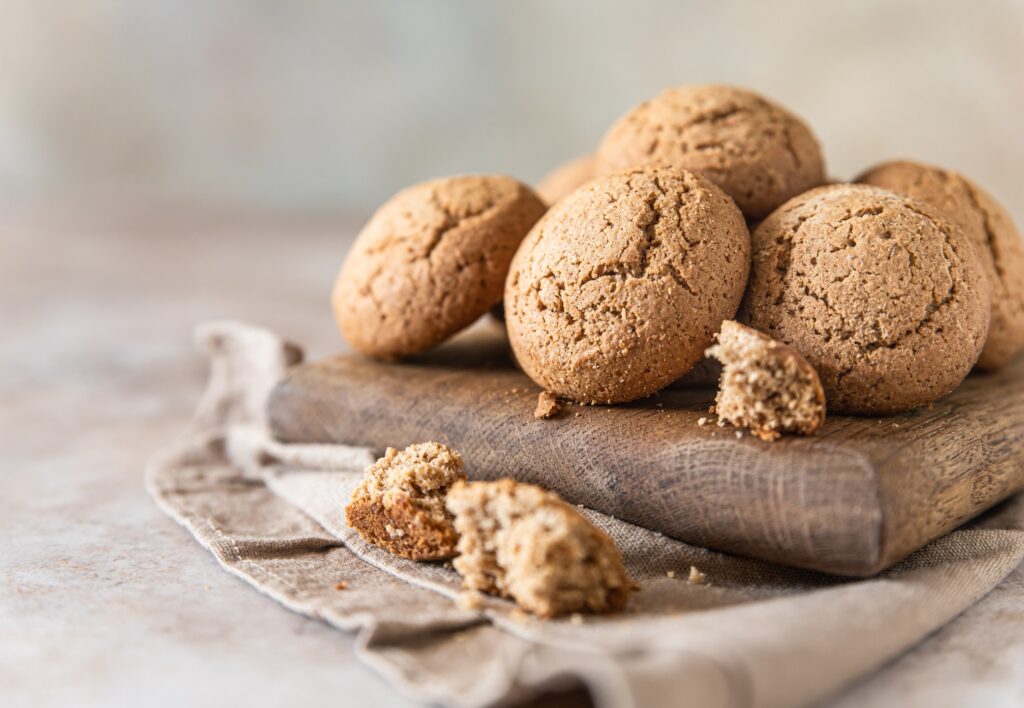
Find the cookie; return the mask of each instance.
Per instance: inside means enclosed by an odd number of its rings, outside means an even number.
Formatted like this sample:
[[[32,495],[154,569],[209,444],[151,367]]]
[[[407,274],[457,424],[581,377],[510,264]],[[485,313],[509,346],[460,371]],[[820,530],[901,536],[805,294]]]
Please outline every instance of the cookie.
[[[1005,365],[1024,347],[1024,246],[1019,232],[1006,211],[989,195],[970,180],[960,174],[927,165],[906,161],[882,163],[860,175],[855,181],[884,188],[931,204],[960,226],[973,245],[988,280],[992,295],[991,322],[988,337],[977,363],[979,368],[992,370]]]
[[[601,175],[640,164],[669,164],[704,175],[731,196],[749,218],[765,216],[784,201],[825,182],[824,160],[819,144],[807,125],[792,113],[752,92],[732,87],[711,85],[673,88],[638,106],[617,122],[605,136],[597,152],[597,174]]]
[[[594,177],[595,163],[592,155],[583,155],[560,166],[548,174],[536,187],[536,191],[543,201],[549,205],[553,204],[568,194],[574,191]]]
[[[401,557],[416,560],[439,560],[454,557],[457,538],[452,517],[445,507],[445,496],[454,483],[465,479],[462,458],[457,452],[435,441],[408,446],[403,452],[389,447],[384,456],[366,470],[359,486],[355,489],[345,510],[347,523],[367,541]]]
[[[819,373],[831,411],[861,414],[892,414],[934,401],[952,391],[971,369],[981,351],[988,330],[990,298],[987,282],[973,248],[958,227],[929,205],[882,189],[860,185],[837,185],[818,188],[789,201],[768,217],[753,234],[753,266],[740,317],[745,323],[797,349]]]
[[[784,433],[813,435],[825,421],[826,399],[818,374],[798,351],[755,330],[734,321],[725,321],[719,334],[717,344],[707,350],[707,355],[720,361],[724,366],[716,399],[716,411],[719,419],[750,431],[763,440],[774,440]]]
[[[741,300],[749,268],[750,239],[743,217],[731,199],[705,178],[671,167],[642,167],[596,179],[557,203],[532,229],[513,260],[505,290],[506,325],[517,362],[534,381],[553,394],[583,403],[616,403],[645,397],[679,378],[699,360],[723,320],[733,316]]]
[[[475,321],[500,301],[509,263],[520,241],[547,208],[527,186],[501,175],[451,177],[418,184],[397,194],[376,212],[354,242],[337,279],[331,300],[338,326],[352,347],[365,354],[385,358],[409,356],[426,351]]]
[[[623,609],[634,586],[625,571],[619,551],[610,537],[585,519],[577,509],[561,501],[557,495],[535,486],[504,479],[491,482],[457,483],[449,493],[447,503],[459,535],[458,552],[453,564],[463,579],[463,588],[511,598],[522,608],[540,617],[548,618],[575,612],[609,612]]]

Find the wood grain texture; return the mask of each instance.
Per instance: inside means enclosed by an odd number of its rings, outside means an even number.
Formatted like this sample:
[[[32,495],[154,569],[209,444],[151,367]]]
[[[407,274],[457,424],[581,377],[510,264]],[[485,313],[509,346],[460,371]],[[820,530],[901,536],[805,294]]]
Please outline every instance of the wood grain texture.
[[[298,366],[274,389],[269,412],[274,436],[288,442],[334,442],[384,447],[436,439],[462,451],[470,477],[486,479],[508,476],[546,486],[570,500],[697,545],[841,575],[866,576],[876,573],[1024,487],[1024,361],[995,374],[973,374],[956,392],[929,408],[890,418],[832,417],[816,438],[785,438],[770,444],[716,425],[697,425],[715,396],[712,390],[670,389],[642,401],[614,407],[567,406],[557,418],[537,421],[532,415],[540,389],[513,366],[499,326],[459,339],[428,356],[400,364],[385,364],[350,355]]]

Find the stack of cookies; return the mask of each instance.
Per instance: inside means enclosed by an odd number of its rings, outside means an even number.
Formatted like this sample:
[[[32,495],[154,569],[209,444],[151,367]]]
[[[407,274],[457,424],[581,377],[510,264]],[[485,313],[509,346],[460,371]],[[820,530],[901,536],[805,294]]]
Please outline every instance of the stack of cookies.
[[[434,347],[502,302],[515,360],[528,376],[552,395],[583,403],[613,404],[646,397],[700,367],[725,322],[735,319],[750,329],[743,356],[718,356],[728,363],[785,357],[757,371],[790,372],[808,379],[802,391],[782,382],[758,390],[788,390],[787,400],[819,401],[822,391],[830,411],[866,415],[892,414],[930,403],[954,390],[974,366],[991,370],[1007,364],[1024,345],[1024,247],[1006,211],[975,183],[956,173],[908,161],[874,166],[848,184],[828,181],[819,143],[806,123],[784,108],[747,90],[720,86],[675,87],[637,107],[612,126],[595,152],[555,171],[535,190],[505,176],[459,176],[407,188],[379,209],[357,239],[338,277],[332,300],[338,324],[353,348],[377,358],[400,358]],[[809,432],[825,406],[794,416],[794,432]],[[769,438],[786,427],[772,423],[763,399],[759,423]]]

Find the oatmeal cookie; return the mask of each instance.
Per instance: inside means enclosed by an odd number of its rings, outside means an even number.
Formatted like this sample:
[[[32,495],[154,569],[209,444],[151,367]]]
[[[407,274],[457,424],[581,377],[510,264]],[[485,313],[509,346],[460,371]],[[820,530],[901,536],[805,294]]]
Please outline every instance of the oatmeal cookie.
[[[1006,210],[975,183],[958,173],[910,161],[894,161],[875,166],[858,177],[855,181],[884,188],[931,204],[960,226],[975,248],[991,289],[991,322],[987,339],[977,363],[978,368],[991,370],[1006,365],[1024,346],[1024,247],[1020,234]]]
[[[381,207],[357,237],[338,276],[331,300],[338,325],[348,342],[359,352],[382,358],[396,358],[424,352],[465,328],[499,302],[509,263],[519,243],[547,208],[531,189],[509,177],[492,175],[451,177],[418,184],[399,193]]]
[[[825,421],[826,401],[823,388],[816,371],[798,351],[755,330],[733,321],[725,321],[715,345],[707,350],[707,354],[721,361],[724,366],[716,399],[716,409],[719,419],[749,430],[765,441],[777,439],[782,433],[814,434]]]
[[[831,411],[861,414],[895,414],[935,400],[956,388],[977,360],[988,331],[990,305],[988,285],[974,250],[960,229],[930,205],[878,188],[861,185],[837,185],[817,188],[784,204],[753,232],[753,268],[740,319],[754,328],[797,349],[818,371]]]
[[[366,470],[363,480],[353,493],[345,512],[348,524],[368,542],[381,547],[395,555],[415,560],[439,560],[454,556],[457,538],[450,514],[445,507],[445,496],[454,483],[465,479],[462,458],[457,452],[435,441],[408,446],[403,452],[389,447],[384,456]]]
[[[667,164],[702,174],[723,189],[749,218],[762,217],[790,198],[823,183],[825,179],[824,161],[819,144],[807,124],[784,108],[750,91],[726,86],[709,85],[675,87],[638,106],[617,122],[605,136],[596,154],[596,173],[601,175],[642,164]]]
[[[634,586],[625,571],[619,552],[611,538],[588,521],[573,507],[560,500],[557,495],[535,486],[504,479],[492,482],[457,483],[448,495],[448,508],[455,518],[455,526],[459,534],[458,555],[453,564],[462,577],[465,589],[512,598],[518,605],[537,616],[548,618],[575,612],[605,612],[623,610]]]
[[[613,403],[643,398],[676,380],[696,364],[724,320],[733,317],[743,294],[749,268],[750,241],[744,218],[730,198],[703,177],[672,167],[643,167],[614,174],[593,181],[556,204],[531,231],[514,258],[506,285],[504,303],[509,337],[517,362],[534,381],[553,394],[583,403]]]

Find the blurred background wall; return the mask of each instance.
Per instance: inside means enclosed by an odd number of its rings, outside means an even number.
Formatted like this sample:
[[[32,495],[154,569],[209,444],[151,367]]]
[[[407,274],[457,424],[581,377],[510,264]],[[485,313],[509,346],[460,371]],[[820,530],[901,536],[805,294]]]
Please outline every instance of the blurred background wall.
[[[1024,1],[1002,0],[670,2],[377,0],[0,0],[0,194],[20,198],[101,194],[225,204],[365,212],[405,184],[432,176],[469,171],[499,171],[533,181],[561,161],[593,148],[609,124],[632,105],[673,84],[722,82],[749,86],[784,103],[809,120],[824,143],[832,174],[843,179],[883,157],[910,156],[963,170],[991,189],[1024,223]]]

